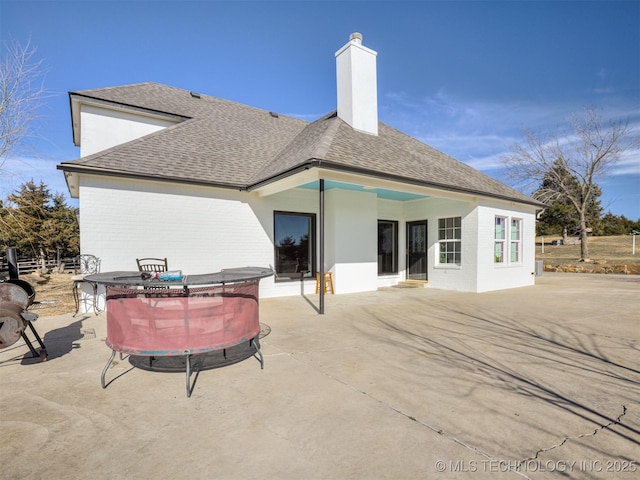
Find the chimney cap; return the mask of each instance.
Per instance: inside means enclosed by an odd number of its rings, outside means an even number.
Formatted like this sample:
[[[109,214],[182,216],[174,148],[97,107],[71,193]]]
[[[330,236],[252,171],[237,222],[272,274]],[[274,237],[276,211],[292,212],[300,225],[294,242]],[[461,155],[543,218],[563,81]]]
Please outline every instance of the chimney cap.
[[[363,42],[362,41],[363,37],[361,33],[355,32],[351,34],[349,39],[350,41],[359,45]]]

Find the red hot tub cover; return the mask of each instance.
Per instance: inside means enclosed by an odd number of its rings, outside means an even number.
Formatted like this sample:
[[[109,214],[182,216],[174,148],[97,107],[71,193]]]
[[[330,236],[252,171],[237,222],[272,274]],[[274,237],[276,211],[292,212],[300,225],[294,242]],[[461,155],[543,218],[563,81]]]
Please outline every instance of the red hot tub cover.
[[[259,279],[230,285],[177,289],[140,289],[106,285],[107,313],[107,345],[114,351],[133,355],[152,356],[195,354],[224,349],[255,338],[260,333],[258,299]]]

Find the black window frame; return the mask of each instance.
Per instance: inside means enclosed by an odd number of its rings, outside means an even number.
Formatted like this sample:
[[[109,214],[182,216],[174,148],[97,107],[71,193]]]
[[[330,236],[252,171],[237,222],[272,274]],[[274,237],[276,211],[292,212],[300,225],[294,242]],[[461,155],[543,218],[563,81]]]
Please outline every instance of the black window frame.
[[[392,275],[396,275],[399,273],[398,268],[399,247],[398,243],[399,239],[399,222],[396,220],[390,220],[378,219],[378,240],[377,238],[378,246],[378,276]],[[380,228],[382,224],[390,224],[393,228],[393,246],[392,271],[381,271],[382,266],[380,262],[382,253],[381,252],[381,247],[380,243],[381,235]]]
[[[276,281],[281,282],[292,281],[309,278],[315,278],[317,273],[316,264],[317,266],[316,231],[316,214],[303,212],[281,211],[273,211],[273,228],[274,260],[274,269],[276,273],[275,277]],[[276,219],[278,215],[287,216],[307,217],[309,226],[309,238],[311,258],[307,263],[310,269],[304,270],[297,272],[285,272],[279,271],[281,261],[279,258],[278,245],[276,244],[278,236],[276,229]]]

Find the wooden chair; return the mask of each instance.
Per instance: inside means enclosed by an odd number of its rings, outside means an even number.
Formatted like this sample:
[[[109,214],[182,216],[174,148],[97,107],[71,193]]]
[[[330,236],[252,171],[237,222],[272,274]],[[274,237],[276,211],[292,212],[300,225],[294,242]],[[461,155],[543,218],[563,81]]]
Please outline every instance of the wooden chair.
[[[164,272],[168,270],[168,265],[167,258],[140,258],[136,259],[139,272]]]
[[[139,258],[141,259],[136,259],[139,272],[163,272],[168,271],[168,265],[167,258]],[[168,286],[144,286],[143,289],[147,290],[152,289],[168,289]]]

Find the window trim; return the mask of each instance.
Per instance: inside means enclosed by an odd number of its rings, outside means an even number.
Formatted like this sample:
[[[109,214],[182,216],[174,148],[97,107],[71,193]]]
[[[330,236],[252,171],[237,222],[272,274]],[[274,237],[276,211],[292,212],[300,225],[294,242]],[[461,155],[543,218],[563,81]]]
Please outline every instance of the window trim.
[[[516,217],[510,217],[509,242],[509,264],[522,264],[522,228],[523,222],[522,218]],[[515,241],[512,237],[512,230],[514,221],[518,222],[518,237]],[[512,249],[513,245],[517,245],[517,259],[515,260],[512,259]]]
[[[493,249],[493,262],[495,266],[515,266],[522,265],[523,261],[523,227],[524,223],[523,218],[513,216],[497,214],[494,217]],[[497,238],[497,232],[496,227],[498,218],[504,219],[504,227],[502,233],[504,238]],[[518,222],[518,239],[512,239],[512,222]],[[501,245],[502,253],[502,261],[497,261],[496,248],[499,243]],[[518,260],[512,260],[512,246],[517,245]]]
[[[507,225],[509,225],[509,217],[502,215],[494,215],[493,254],[494,264],[499,265],[503,265],[507,263],[506,253],[507,251],[506,247],[508,242],[507,237]],[[498,220],[502,219],[502,237],[498,239]],[[500,246],[500,251],[498,256],[498,246]]]
[[[317,246],[316,235],[317,217],[315,213],[274,210],[273,213],[273,247],[275,278],[275,282],[287,282],[311,279],[315,279],[317,274]],[[300,276],[296,276],[284,274],[284,275],[277,272],[278,265],[277,256],[276,231],[276,219],[277,215],[282,215],[308,217],[310,228],[309,236],[311,257],[310,261],[311,265],[311,270],[310,275],[305,277],[301,271]]]
[[[438,231],[437,254],[436,265],[449,268],[462,267],[462,216],[454,216],[452,217],[446,217],[438,218]],[[447,256],[449,255],[453,255],[453,262],[441,261],[443,253]],[[452,245],[454,248],[450,253],[447,248],[444,253],[442,250],[442,244]],[[453,220],[453,225],[448,227],[447,224],[447,220]],[[448,232],[453,234],[452,238],[446,238]],[[441,222],[444,221],[444,227],[441,227]],[[456,254],[459,260],[456,263]],[[456,225],[456,220],[458,220],[458,225]],[[455,249],[457,243],[458,249]],[[442,238],[444,233],[444,238]]]

